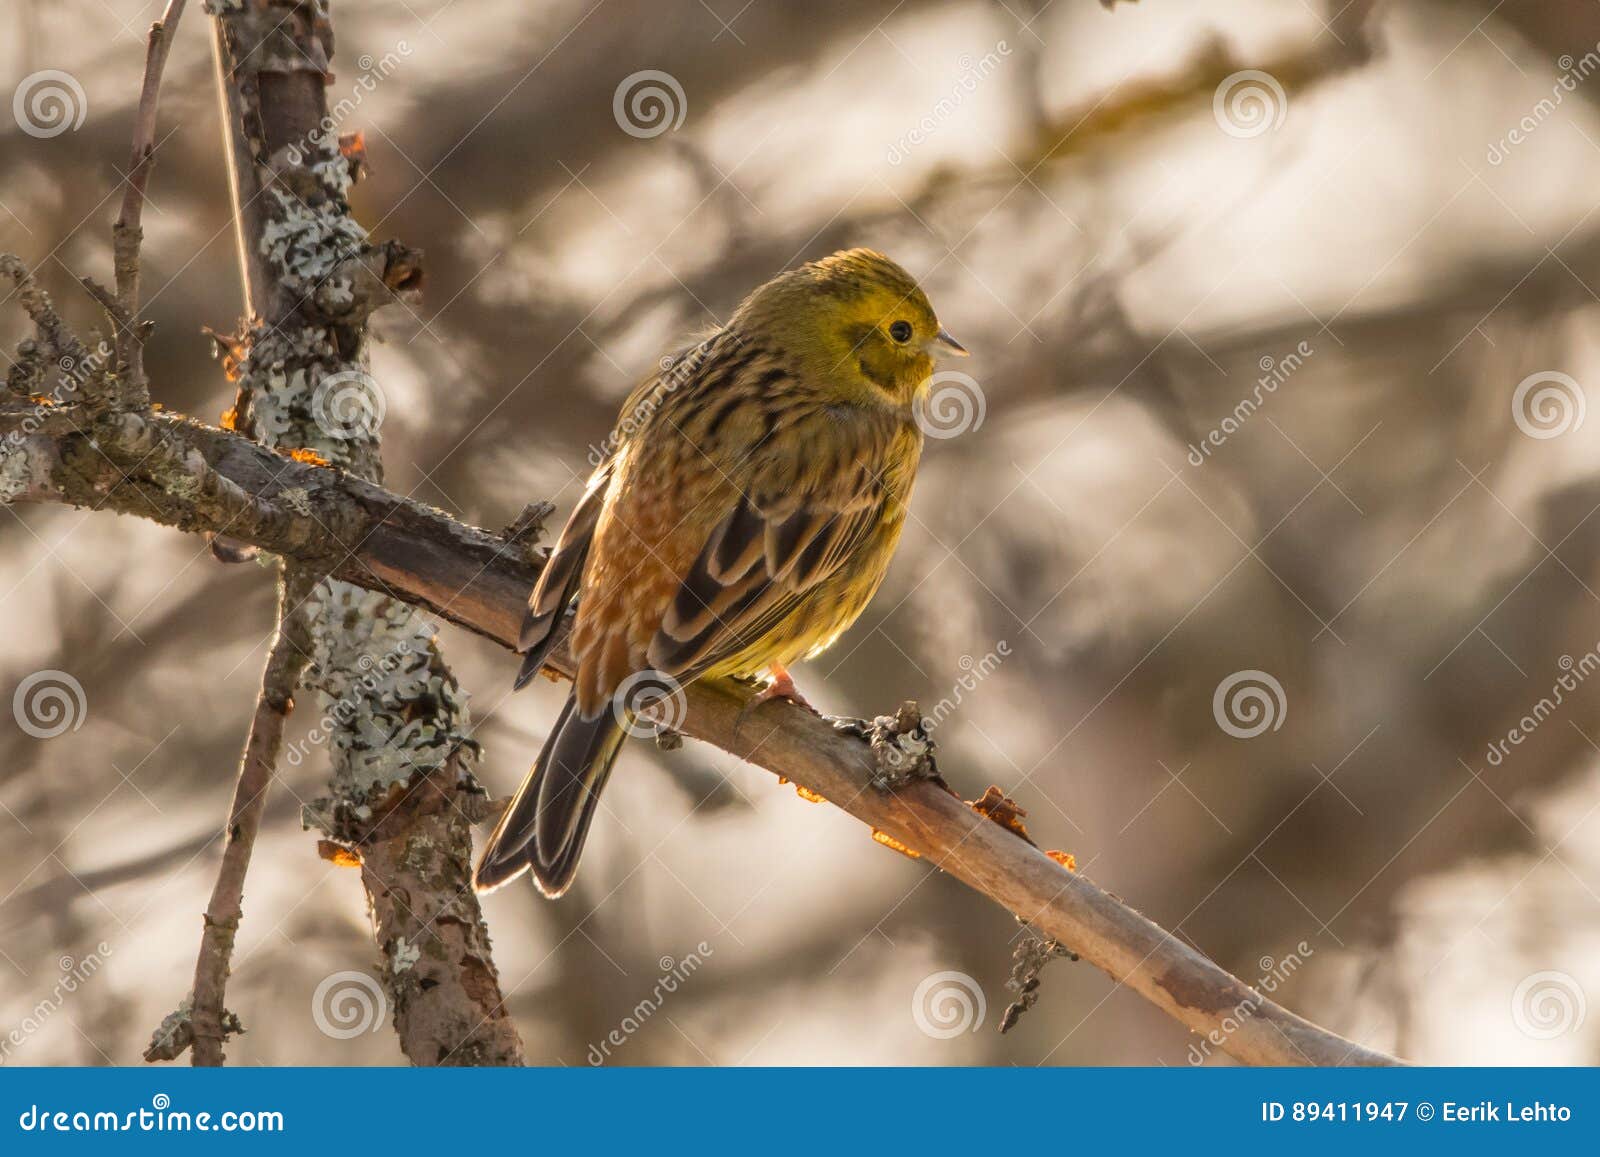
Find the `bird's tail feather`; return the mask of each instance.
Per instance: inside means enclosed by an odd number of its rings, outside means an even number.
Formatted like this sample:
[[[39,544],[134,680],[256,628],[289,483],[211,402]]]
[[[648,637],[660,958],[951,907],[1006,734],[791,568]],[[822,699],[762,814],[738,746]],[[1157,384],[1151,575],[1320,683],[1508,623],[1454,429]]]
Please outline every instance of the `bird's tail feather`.
[[[545,661],[563,634],[558,623],[549,626],[545,635],[525,652],[522,664],[514,681],[513,690],[520,690],[540,672]]]
[[[571,696],[532,769],[491,836],[474,873],[474,886],[480,893],[495,889],[530,869],[541,892],[552,898],[561,896],[571,884],[601,793],[626,733],[608,704],[594,719],[585,719],[577,708]]]

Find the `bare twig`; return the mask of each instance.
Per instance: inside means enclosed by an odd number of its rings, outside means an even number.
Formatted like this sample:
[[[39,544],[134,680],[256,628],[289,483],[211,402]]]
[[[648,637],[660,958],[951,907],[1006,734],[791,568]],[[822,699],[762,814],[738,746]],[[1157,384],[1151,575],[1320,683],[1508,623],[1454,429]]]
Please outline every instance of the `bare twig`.
[[[279,629],[268,657],[231,804],[221,865],[204,919],[204,927],[195,973],[191,1019],[194,1066],[221,1066],[225,1026],[224,996],[234,942],[242,912],[244,883],[281,748],[285,721],[293,706],[293,696],[306,660],[305,626],[292,609],[305,592],[280,589]]]
[[[169,51],[187,0],[169,0],[162,18],[149,29],[144,77],[138,105],[130,160],[120,212],[113,228],[113,259],[120,316],[112,314],[117,323],[115,343],[119,368],[134,389],[143,389],[143,335],[133,326],[139,310],[140,284],[140,247],[143,239],[142,217],[145,195],[154,160],[160,87]]]
[[[0,274],[10,278],[15,282],[20,305],[33,323],[43,349],[38,349],[38,343],[31,343],[44,360],[60,365],[64,362],[81,363],[86,358],[82,342],[72,332],[57,312],[49,296],[39,285],[25,264],[15,254],[0,254]],[[20,353],[25,357],[29,351],[23,349]]]

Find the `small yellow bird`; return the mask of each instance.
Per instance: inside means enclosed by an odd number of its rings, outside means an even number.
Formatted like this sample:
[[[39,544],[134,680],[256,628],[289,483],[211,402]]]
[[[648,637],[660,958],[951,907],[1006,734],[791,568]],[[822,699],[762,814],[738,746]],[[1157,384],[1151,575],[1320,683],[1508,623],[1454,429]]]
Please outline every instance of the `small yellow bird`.
[[[628,399],[610,444],[616,449],[595,471],[532,592],[518,648],[526,655],[515,685],[520,688],[538,672],[556,640],[563,610],[577,598],[571,650],[577,668],[573,691],[541,754],[490,838],[474,875],[477,890],[490,891],[530,869],[541,892],[557,898],[570,886],[602,790],[638,703],[620,702],[642,676],[670,689],[703,677],[768,675],[763,699],[781,695],[801,703],[786,666],[825,650],[856,620],[880,585],[901,532],[923,443],[915,412],[940,352],[964,357],[967,351],[942,328],[924,293],[904,269],[878,252],[854,248],[779,274],[747,296],[726,325],[645,381]]]

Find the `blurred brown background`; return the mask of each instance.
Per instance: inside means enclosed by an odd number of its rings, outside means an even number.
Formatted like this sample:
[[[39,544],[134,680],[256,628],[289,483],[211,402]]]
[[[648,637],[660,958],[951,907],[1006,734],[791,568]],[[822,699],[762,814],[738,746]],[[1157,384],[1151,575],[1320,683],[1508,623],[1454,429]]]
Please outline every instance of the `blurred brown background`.
[[[1600,414],[1582,419],[1600,369],[1600,5],[1575,0],[1354,3],[1008,0],[1003,2],[338,0],[335,100],[366,135],[372,174],[353,194],[363,223],[428,251],[426,304],[378,318],[388,485],[494,528],[539,496],[568,511],[622,397],[660,356],[778,269],[853,243],[883,248],[920,276],[946,323],[969,348],[982,425],[929,443],[911,525],[887,584],[854,632],[799,675],[814,703],[853,715],[951,699],[938,731],[946,775],[971,797],[992,781],[1019,799],[1042,846],[1068,849],[1095,880],[1298,1011],[1362,1042],[1428,1063],[1600,1062],[1600,677]],[[573,894],[553,906],[519,885],[487,901],[499,968],[533,1061],[643,1063],[1189,1064],[1196,1039],[1085,964],[1051,964],[1039,1004],[1008,1037],[997,1036],[1016,924],[952,881],[874,845],[857,823],[702,745],[668,754],[632,745]],[[62,735],[0,713],[0,1034],[8,1064],[131,1063],[188,986],[221,825],[273,615],[268,571],[218,566],[198,541],[129,519],[54,509],[0,511],[0,698],[42,671],[66,672],[85,692]],[[103,275],[153,0],[8,0],[0,14],[0,248],[22,254],[84,325],[93,318],[71,275]],[[347,1037],[313,1008],[326,977],[377,968],[358,880],[318,858],[296,808],[319,792],[321,753],[285,770],[253,867],[229,1002],[250,1029],[228,1052],[239,1063],[400,1063],[388,1026]],[[232,328],[240,301],[205,17],[192,5],[168,70],[145,250],[151,375],[166,406],[215,419],[230,395],[200,327]],[[511,790],[555,716],[557,688],[510,697],[511,656],[452,631],[445,651],[473,699],[490,790]],[[77,129],[37,123],[20,95],[45,69],[84,116]],[[672,125],[634,121],[623,85],[644,69],[661,72]],[[694,970],[631,1030],[662,971]],[[23,333],[15,303],[0,312],[6,348]]]

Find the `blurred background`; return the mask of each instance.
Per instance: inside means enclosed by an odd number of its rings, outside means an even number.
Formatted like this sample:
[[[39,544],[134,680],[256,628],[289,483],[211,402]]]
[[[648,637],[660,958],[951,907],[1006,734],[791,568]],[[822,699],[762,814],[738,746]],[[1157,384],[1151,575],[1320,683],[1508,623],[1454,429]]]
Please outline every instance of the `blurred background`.
[[[493,529],[538,497],[569,511],[623,397],[659,359],[777,270],[852,244],[879,247],[913,270],[972,357],[926,454],[907,536],[884,588],[853,633],[796,677],[824,710],[872,716],[912,697],[937,718],[944,773],[970,799],[995,782],[1026,808],[1037,841],[1292,1009],[1360,1042],[1424,1063],[1600,1063],[1600,720],[1600,415],[1583,418],[1600,366],[1600,5],[1580,0],[1216,2],[735,0],[337,1],[334,103],[365,137],[372,172],[352,196],[366,226],[427,250],[426,302],[376,319],[388,485]],[[625,754],[575,891],[556,905],[514,886],[487,899],[499,970],[533,1062],[560,1064],[1229,1064],[1088,963],[1051,963],[1037,1005],[1008,1036],[997,1034],[1018,927],[1005,912],[762,773],[692,741],[673,754],[637,742]],[[270,572],[215,564],[199,541],[131,519],[25,506],[0,512],[0,695],[11,701],[39,671],[67,672],[85,691],[60,735],[0,714],[0,1049],[13,1064],[132,1064],[188,987],[223,820],[273,618]],[[154,0],[10,0],[0,13],[1,248],[24,256],[83,326],[95,320],[72,276],[110,274],[109,239]],[[401,1063],[390,1030],[330,1036],[316,1002],[328,976],[378,968],[357,876],[319,859],[297,808],[318,793],[325,757],[310,744],[284,771],[254,858],[228,1002],[250,1030],[227,1050],[234,1063]],[[232,329],[241,307],[206,19],[192,4],[168,68],[144,254],[151,376],[165,406],[214,420],[232,397],[200,328]],[[562,693],[546,683],[510,698],[511,655],[453,629],[444,650],[472,700],[490,791],[509,793],[537,751]],[[23,97],[48,69],[74,123],[49,125]],[[0,312],[6,350],[24,333],[16,303]]]

